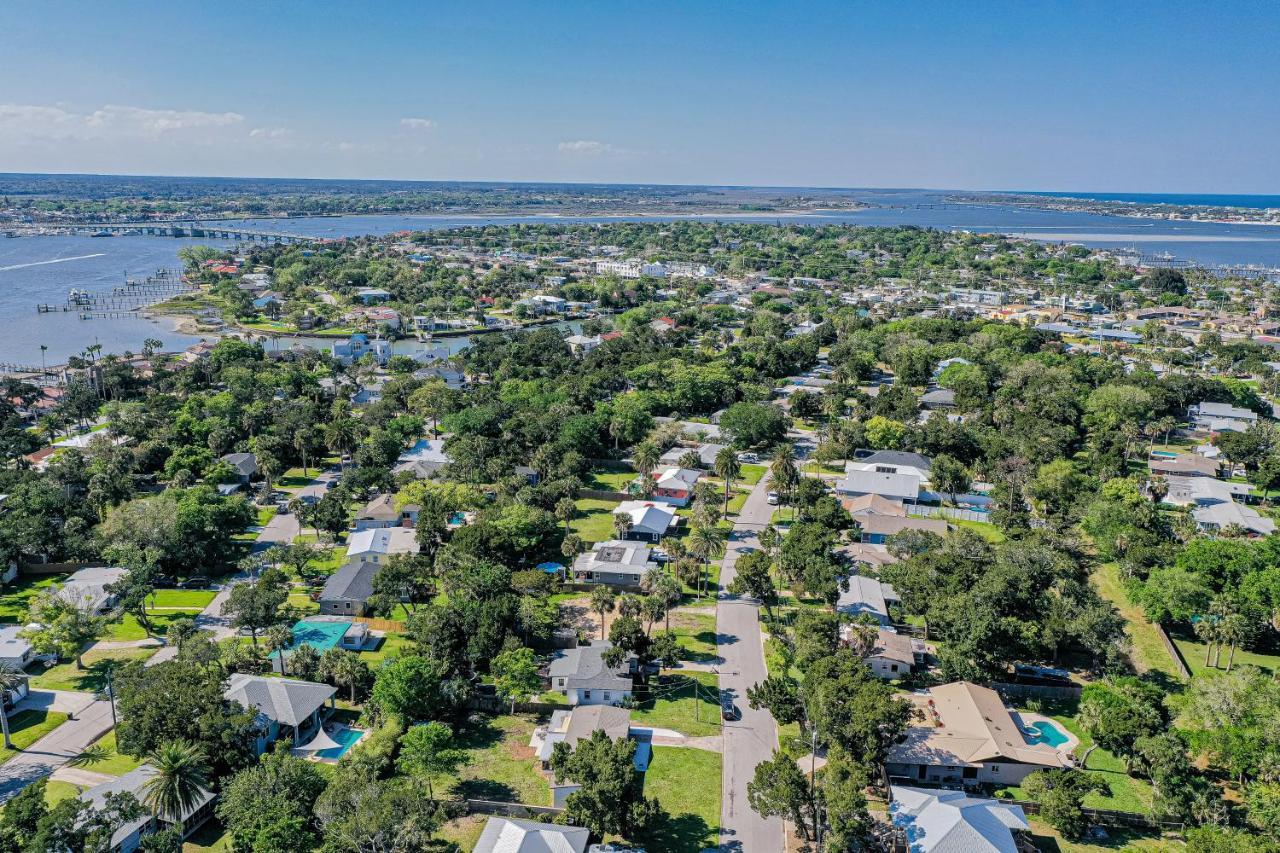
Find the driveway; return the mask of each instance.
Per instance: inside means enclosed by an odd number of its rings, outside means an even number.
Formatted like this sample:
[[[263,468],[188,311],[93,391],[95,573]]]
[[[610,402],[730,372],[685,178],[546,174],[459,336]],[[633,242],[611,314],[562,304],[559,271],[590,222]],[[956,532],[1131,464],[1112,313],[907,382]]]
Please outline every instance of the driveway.
[[[87,706],[76,712],[76,716],[0,766],[0,803],[8,800],[34,781],[47,776],[84,750],[112,728],[112,717],[109,703],[104,700],[93,700]]]
[[[301,526],[296,516],[291,513],[273,515],[260,533],[253,547],[254,552],[265,550],[274,545],[291,543],[301,532]]]
[[[771,758],[778,745],[777,725],[768,711],[749,708],[746,689],[764,680],[767,676],[757,604],[722,592],[717,603],[717,650],[721,659],[719,688],[731,694],[740,712],[739,719],[726,723],[723,730],[721,849],[754,853],[775,853],[784,849],[782,820],[775,818],[764,819],[749,807],[747,786],[760,762]],[[767,473],[752,490],[739,515],[728,542],[720,576],[722,586],[726,588],[735,576],[734,567],[739,556],[760,547],[757,535],[769,522],[774,508],[767,503]]]

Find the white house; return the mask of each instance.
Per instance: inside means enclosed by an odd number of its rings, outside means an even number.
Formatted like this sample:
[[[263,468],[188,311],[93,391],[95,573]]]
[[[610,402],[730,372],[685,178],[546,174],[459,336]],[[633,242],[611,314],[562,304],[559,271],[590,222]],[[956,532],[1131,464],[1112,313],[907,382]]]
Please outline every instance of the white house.
[[[613,646],[608,642],[601,642],[590,645],[556,651],[548,668],[551,689],[564,694],[570,705],[610,704],[616,706],[632,695],[633,677],[635,659],[633,655],[616,668],[609,668],[603,658],[603,653]]]
[[[883,626],[889,626],[891,622],[889,611],[890,605],[898,603],[900,599],[893,587],[874,578],[861,575],[854,575],[847,578],[848,589],[841,590],[836,605],[836,611],[855,617],[865,614],[873,616]]]
[[[585,853],[589,840],[589,829],[495,816],[488,819],[473,851],[477,853]]]
[[[369,528],[352,532],[348,538],[347,562],[364,561],[372,563],[382,563],[389,556],[396,554],[416,554],[421,550],[415,530],[411,528],[393,527],[391,528]]]
[[[904,830],[912,853],[1018,853],[1019,849],[1014,831],[1031,831],[1022,807],[990,799],[970,797],[962,791],[927,789],[893,785],[891,790],[890,817],[893,825]]]
[[[24,625],[0,625],[0,662],[22,671],[30,664],[34,657],[34,652],[30,643],[25,639],[18,636],[25,626]]]
[[[365,354],[371,354],[377,363],[384,364],[390,359],[392,352],[392,345],[390,341],[379,339],[370,340],[367,335],[360,333],[355,333],[346,341],[339,341],[331,344],[331,353],[334,358],[344,363],[350,363],[360,360]]]
[[[631,525],[625,538],[648,541],[654,543],[659,542],[676,523],[678,516],[668,505],[651,501],[625,501],[613,510],[614,515],[625,515],[630,518]]]
[[[417,440],[414,446],[403,452],[397,459],[397,463],[393,468],[393,473],[412,472],[417,479],[428,479],[452,460],[444,450],[444,441],[440,439],[424,439]]]
[[[59,597],[93,613],[103,613],[115,604],[115,598],[105,589],[108,585],[116,583],[127,573],[126,569],[118,567],[88,567],[79,570],[70,575],[58,590]]]
[[[1250,410],[1223,403],[1201,402],[1188,408],[1188,418],[1193,428],[1203,431],[1218,432],[1228,431],[1243,432],[1258,421],[1258,414]]]

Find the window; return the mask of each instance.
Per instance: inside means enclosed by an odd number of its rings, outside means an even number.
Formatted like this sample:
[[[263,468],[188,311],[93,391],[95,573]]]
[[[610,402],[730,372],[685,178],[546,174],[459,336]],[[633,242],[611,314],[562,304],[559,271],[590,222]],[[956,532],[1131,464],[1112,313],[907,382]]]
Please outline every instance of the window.
[[[603,693],[603,698],[605,701],[609,701],[611,697],[611,696],[610,692],[606,691],[604,692]]]
[[[582,699],[587,700],[591,699],[591,690],[584,690]]]
[[[899,671],[898,665],[893,663],[890,667],[890,671],[895,673]]]
[[[559,678],[558,681],[558,686],[562,688],[565,686],[566,680],[565,678]]]

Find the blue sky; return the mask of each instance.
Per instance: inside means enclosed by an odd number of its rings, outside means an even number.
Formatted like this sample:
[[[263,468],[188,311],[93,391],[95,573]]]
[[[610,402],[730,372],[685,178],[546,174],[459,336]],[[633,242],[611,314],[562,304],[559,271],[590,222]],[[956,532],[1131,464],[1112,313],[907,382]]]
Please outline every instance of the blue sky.
[[[1261,2],[833,2],[455,2],[170,2],[5,0],[0,10],[0,170],[385,178],[1206,192],[1280,193],[1280,4]]]

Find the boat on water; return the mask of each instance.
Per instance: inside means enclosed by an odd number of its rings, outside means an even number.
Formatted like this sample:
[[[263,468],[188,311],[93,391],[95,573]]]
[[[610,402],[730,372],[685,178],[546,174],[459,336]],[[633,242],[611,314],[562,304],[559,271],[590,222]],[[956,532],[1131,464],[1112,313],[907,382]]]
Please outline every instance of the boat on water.
[[[112,232],[107,230],[100,230],[90,234],[90,236],[95,238],[102,237],[110,237],[114,236]]]
[[[73,288],[68,292],[68,302],[73,305],[87,305],[91,303],[92,297],[90,293],[86,290]]]

